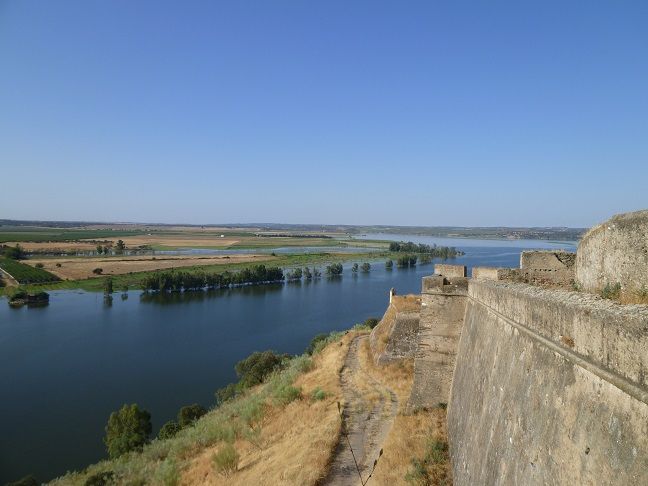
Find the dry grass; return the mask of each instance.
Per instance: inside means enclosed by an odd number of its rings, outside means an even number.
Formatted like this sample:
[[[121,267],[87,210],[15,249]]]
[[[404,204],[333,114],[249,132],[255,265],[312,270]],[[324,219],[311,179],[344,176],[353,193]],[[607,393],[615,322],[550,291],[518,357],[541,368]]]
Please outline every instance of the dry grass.
[[[421,305],[421,298],[419,295],[409,294],[400,296],[398,295],[393,296],[392,304],[398,312],[419,312]]]
[[[371,343],[373,354],[376,360],[384,352],[387,346],[397,314],[402,313],[420,312],[421,300],[420,296],[411,295],[393,296],[392,300],[381,320],[372,333]]]
[[[276,257],[269,255],[242,255],[216,256],[185,256],[180,255],[165,257],[145,257],[141,256],[73,258],[53,258],[24,260],[28,264],[34,266],[39,263],[43,263],[43,268],[63,279],[82,279],[97,276],[92,272],[96,268],[101,268],[104,275],[118,275],[133,272],[140,272],[174,268],[256,262],[260,263],[274,260]]]
[[[360,358],[363,368],[375,378],[393,390],[399,399],[399,412],[383,445],[383,454],[371,479],[371,484],[389,486],[406,483],[406,476],[414,470],[413,460],[425,458],[431,443],[447,444],[445,409],[435,408],[429,411],[419,411],[413,414],[403,414],[410,394],[413,381],[413,360],[405,360],[384,365],[376,365],[366,341],[360,350]],[[446,453],[441,462],[426,463],[425,467],[430,485],[452,485],[449,460]],[[413,484],[419,485],[427,484],[423,481],[409,480]]]
[[[224,445],[220,444],[206,449],[193,459],[181,476],[181,484],[188,485],[304,485],[315,484],[324,477],[340,432],[340,421],[336,404],[343,399],[339,376],[350,342],[356,333],[350,332],[340,341],[331,344],[314,357],[314,369],[298,377],[294,384],[302,389],[302,399],[293,401],[285,407],[272,406],[267,410],[261,426],[261,431],[254,444],[245,440],[237,440],[235,445],[240,457],[238,471],[228,476],[218,473],[213,466],[212,456]],[[327,395],[322,401],[311,398],[311,392],[318,387],[325,391]]]
[[[23,249],[29,252],[43,252],[60,253],[70,251],[95,251],[97,244],[90,242],[7,242],[6,245],[11,246],[15,246],[19,244]]]

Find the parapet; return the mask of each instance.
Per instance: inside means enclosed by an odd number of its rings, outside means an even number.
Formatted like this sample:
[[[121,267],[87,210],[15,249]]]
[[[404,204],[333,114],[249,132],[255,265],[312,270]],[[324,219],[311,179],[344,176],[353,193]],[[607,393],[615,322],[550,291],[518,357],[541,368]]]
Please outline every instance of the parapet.
[[[435,293],[440,294],[450,294],[467,295],[468,283],[469,279],[466,277],[448,277],[441,275],[433,275],[431,276],[423,277],[422,282],[422,293],[425,294]]]
[[[434,265],[435,274],[440,275],[447,277],[467,277],[467,270],[465,265],[438,264]]]
[[[607,285],[621,285],[622,300],[641,302],[648,291],[648,210],[617,215],[588,231],[580,242],[577,253],[575,271],[576,280],[582,289],[589,292],[599,292]]]
[[[518,280],[520,275],[519,269],[490,267],[473,267],[472,272],[472,278],[479,280],[493,280],[497,281],[508,280]]]
[[[523,280],[529,283],[548,284],[569,285],[573,283],[575,275],[575,265],[576,255],[575,253],[563,251],[544,250],[542,251],[525,251],[521,253],[520,262],[520,273]]]

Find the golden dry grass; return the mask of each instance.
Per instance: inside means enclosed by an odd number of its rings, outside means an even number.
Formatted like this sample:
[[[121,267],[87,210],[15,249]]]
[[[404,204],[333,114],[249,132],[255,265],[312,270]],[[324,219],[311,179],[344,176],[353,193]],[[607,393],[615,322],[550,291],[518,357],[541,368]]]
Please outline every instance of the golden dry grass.
[[[90,242],[7,242],[6,245],[11,246],[20,245],[25,250],[29,252],[48,252],[55,253],[71,251],[95,251],[97,244]]]
[[[302,388],[302,399],[293,401],[285,407],[270,407],[266,412],[256,446],[246,440],[237,440],[235,445],[240,457],[238,471],[228,476],[218,473],[213,466],[213,455],[222,447],[222,443],[204,450],[194,458],[182,474],[181,485],[312,485],[325,476],[334,449],[338,441],[340,430],[340,420],[336,403],[342,400],[342,390],[340,384],[340,373],[351,340],[358,333],[350,332],[338,342],[334,342],[314,357],[314,369],[296,378],[295,385]],[[312,391],[319,387],[327,393],[325,400],[314,400],[311,396]]]
[[[420,312],[421,300],[420,296],[411,294],[399,296],[397,295],[393,296],[391,304],[388,307],[380,322],[372,332],[371,345],[375,360],[385,351],[396,317],[397,313],[416,312]]]
[[[196,266],[219,265],[254,262],[258,263],[271,261],[277,258],[270,255],[242,255],[216,256],[187,256],[179,255],[166,257],[157,256],[155,257],[135,256],[118,257],[60,258],[28,259],[23,262],[34,266],[40,262],[44,269],[63,279],[82,279],[96,276],[92,271],[97,268],[101,268],[104,275],[118,275],[133,272],[140,272],[174,268],[179,268]]]
[[[374,378],[393,390],[399,399],[399,412],[383,445],[383,454],[371,479],[371,484],[390,486],[397,484],[404,484],[406,475],[412,470],[412,458],[424,458],[429,440],[447,443],[445,409],[435,408],[429,411],[422,411],[412,414],[405,414],[405,410],[413,382],[413,360],[404,360],[383,365],[376,365],[366,340],[360,350],[360,359],[362,367]],[[440,463],[433,464],[428,467],[432,485],[451,485],[450,463],[448,459]]]

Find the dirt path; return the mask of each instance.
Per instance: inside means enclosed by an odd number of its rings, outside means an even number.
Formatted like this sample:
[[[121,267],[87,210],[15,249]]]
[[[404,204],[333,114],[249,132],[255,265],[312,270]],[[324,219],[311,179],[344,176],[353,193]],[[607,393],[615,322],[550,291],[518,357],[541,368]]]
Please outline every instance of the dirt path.
[[[396,394],[369,375],[360,363],[358,355],[359,347],[362,341],[368,339],[368,335],[363,335],[355,338],[350,346],[341,375],[341,380],[345,403],[342,412],[344,416],[353,455],[343,434],[338,444],[328,476],[321,484],[340,486],[359,486],[361,482],[355,463],[353,453],[361,472],[362,480],[366,482],[372,470],[374,461],[378,458],[381,447],[389,432],[398,408],[398,400]]]

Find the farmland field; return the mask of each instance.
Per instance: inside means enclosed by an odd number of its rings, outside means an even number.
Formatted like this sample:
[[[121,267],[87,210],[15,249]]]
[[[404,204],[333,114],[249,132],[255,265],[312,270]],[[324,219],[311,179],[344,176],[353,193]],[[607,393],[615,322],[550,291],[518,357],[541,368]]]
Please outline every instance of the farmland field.
[[[5,258],[0,258],[0,267],[17,281],[21,284],[40,283],[56,282],[60,280],[58,277],[45,270],[27,265],[11,259]]]

